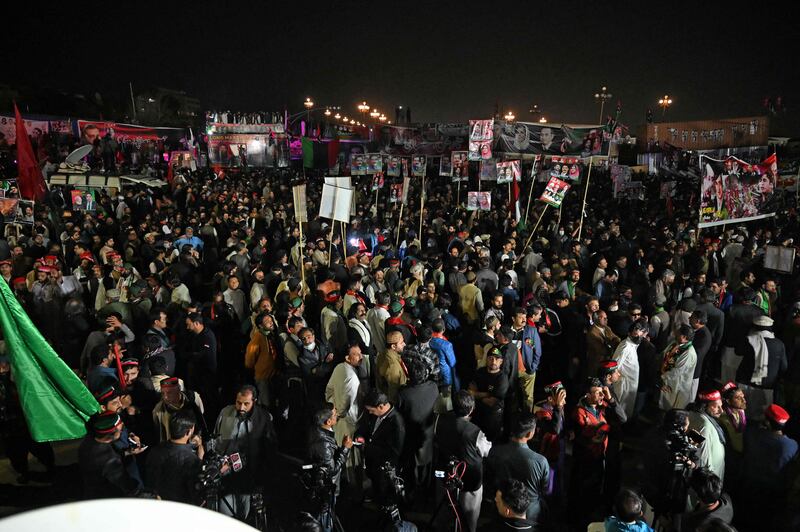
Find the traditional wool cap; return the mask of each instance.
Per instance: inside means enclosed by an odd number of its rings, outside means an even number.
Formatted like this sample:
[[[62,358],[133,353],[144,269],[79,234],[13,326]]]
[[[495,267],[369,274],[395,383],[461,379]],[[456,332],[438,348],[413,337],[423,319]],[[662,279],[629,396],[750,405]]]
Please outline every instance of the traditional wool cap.
[[[53,270],[53,268],[49,266],[44,265],[40,265],[37,267],[37,271],[48,273],[51,273]]]
[[[733,381],[729,381],[723,386],[721,391],[724,393],[725,392],[730,391],[728,390],[738,389],[738,387]]]
[[[396,266],[400,264],[400,260],[398,259],[390,259],[389,261],[389,265],[392,266]]]
[[[0,260],[0,265],[7,265],[12,266],[12,262],[9,260],[2,260],[1,262]]]
[[[599,373],[602,375],[608,375],[618,370],[619,363],[613,360],[608,360],[604,361],[600,364]]]
[[[787,423],[790,418],[789,414],[785,409],[778,405],[773,403],[766,408],[765,413],[765,417],[778,424],[783,425]]]
[[[176,387],[180,385],[180,380],[176,377],[166,377],[160,381],[160,384],[161,388],[168,387]]]
[[[469,271],[468,273],[467,271],[466,278],[467,282],[472,282],[476,280],[476,275],[474,271]]]
[[[548,420],[552,420],[552,411],[548,409],[540,409],[535,412],[536,419],[540,421]]]
[[[328,303],[333,303],[337,302],[340,298],[341,296],[339,291],[337,290],[333,290],[329,292],[328,292],[324,298],[324,301]]]
[[[121,365],[123,368],[132,367],[139,367],[139,361],[135,358],[128,357],[123,359],[122,358]]]
[[[400,314],[402,311],[404,306],[404,302],[401,300],[396,300],[391,302],[389,306],[389,312],[392,314]]]
[[[302,307],[303,302],[302,298],[298,297],[294,297],[289,303],[290,307],[295,309],[300,308],[301,305]]]
[[[57,256],[53,255],[48,255],[44,257],[44,260],[46,264],[52,265],[58,262],[59,260]]]
[[[119,392],[118,392],[114,386],[106,386],[95,393],[95,399],[101,404],[106,403],[120,396]]]
[[[545,393],[550,394],[551,394],[563,388],[565,388],[564,387],[561,381],[557,381],[555,382],[545,386],[544,389]]]
[[[709,402],[715,401],[717,400],[721,400],[721,395],[719,390],[707,390],[709,391],[700,392],[697,397],[698,401]]]
[[[104,435],[113,434],[122,423],[120,416],[115,412],[107,411],[93,416],[89,419],[89,429],[96,435]]]
[[[25,284],[27,283],[27,279],[24,277],[17,277],[12,280],[12,285],[17,284]]]
[[[91,252],[85,252],[80,255],[80,259],[83,260],[87,260],[93,263],[95,262],[95,260]]]
[[[119,299],[120,297],[120,291],[117,289],[110,289],[106,291],[106,297],[109,299]]]
[[[774,324],[774,320],[769,317],[765,315],[756,317],[753,321],[753,325],[761,327],[770,327]]]

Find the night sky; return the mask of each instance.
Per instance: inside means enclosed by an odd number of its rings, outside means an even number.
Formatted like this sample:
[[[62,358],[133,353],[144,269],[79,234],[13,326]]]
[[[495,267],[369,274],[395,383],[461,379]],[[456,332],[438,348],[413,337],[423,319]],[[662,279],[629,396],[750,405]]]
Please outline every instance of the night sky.
[[[782,95],[788,110],[779,120],[800,135],[800,93],[796,58],[800,35],[794,14],[763,1],[740,8],[729,2],[590,2],[562,1],[284,2],[270,0],[258,2],[179,2],[119,2],[108,2],[81,7],[34,2],[12,11],[23,21],[21,36],[9,17],[2,33],[4,59],[0,81],[12,85],[41,85],[79,91],[124,92],[130,80],[135,87],[158,86],[181,89],[200,98],[206,107],[248,110],[301,110],[306,95],[322,105],[342,105],[349,114],[362,98],[393,117],[395,104],[411,106],[414,121],[460,121],[491,116],[497,101],[501,114],[510,109],[523,120],[532,102],[538,104],[550,122],[597,122],[600,110],[592,95],[605,83],[614,96],[605,109],[622,101],[624,124],[642,124],[647,106],[661,119],[656,100],[666,92],[675,100],[666,117],[678,120],[730,117],[764,113],[761,102],[764,97]]]

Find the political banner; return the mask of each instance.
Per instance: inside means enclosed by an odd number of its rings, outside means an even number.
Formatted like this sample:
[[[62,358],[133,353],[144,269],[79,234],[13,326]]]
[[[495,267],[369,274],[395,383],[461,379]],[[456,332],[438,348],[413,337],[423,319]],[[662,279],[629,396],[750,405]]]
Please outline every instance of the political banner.
[[[491,210],[491,192],[487,191],[469,191],[467,198],[467,211],[483,210],[486,211]]]
[[[378,172],[373,176],[371,185],[371,189],[373,192],[378,190],[384,188],[385,182],[384,174],[382,172]]]
[[[402,200],[403,192],[403,188],[404,188],[402,183],[397,183],[390,185],[389,203],[395,203]]]
[[[391,177],[401,177],[402,170],[402,166],[401,157],[397,156],[389,156],[387,159],[387,163],[386,176]]]
[[[289,163],[289,145],[285,136],[276,138],[257,134],[225,134],[221,135],[208,135],[208,152],[211,165],[229,168],[239,168],[254,167],[258,168],[279,167],[287,167]]]
[[[97,207],[97,200],[96,202],[97,192],[95,189],[72,189],[70,193],[73,211],[95,211]]]
[[[350,153],[350,174],[354,176],[359,175],[366,175],[367,171],[367,155],[363,153]]]
[[[709,227],[722,224],[749,221],[774,216],[778,207],[778,198],[775,192],[777,177],[777,156],[773,154],[759,164],[748,163],[735,157],[729,157],[723,160],[718,160],[700,155],[701,183],[701,199],[699,228]]]
[[[519,159],[510,161],[498,162],[496,171],[498,184],[503,184],[510,183],[513,181],[521,182],[521,168]]]
[[[481,181],[495,181],[497,178],[497,167],[495,159],[488,159],[488,160],[480,162],[480,166],[479,177]]]
[[[368,153],[367,156],[367,168],[366,173],[372,175],[383,171],[383,159],[381,153]]]
[[[184,129],[180,128],[150,127],[104,121],[97,121],[77,120],[81,144],[93,144],[97,138],[103,139],[108,133],[119,142],[130,142],[137,146],[145,142],[165,141],[177,145],[184,136]]]
[[[440,157],[439,172],[439,176],[448,177],[452,176],[452,170],[451,155],[445,154]]]
[[[412,157],[412,164],[411,175],[414,177],[423,177],[426,173],[427,157],[423,155],[421,156],[417,155]]]
[[[469,175],[469,170],[468,151],[454,151],[451,155],[452,177],[451,181],[453,182],[468,181]]]
[[[570,188],[570,184],[562,180],[555,177],[551,177],[539,200],[555,208],[560,208],[567,191]]]
[[[612,182],[612,197],[615,199],[619,197],[623,192],[627,184],[631,179],[631,169],[629,166],[625,165],[612,164],[610,168],[610,175]]]
[[[583,157],[595,155],[604,155],[608,154],[610,135],[606,136],[603,126],[589,127],[573,127],[565,124],[560,125],[520,122],[503,122],[498,124],[493,147],[494,152],[519,155],[532,154],[577,155]]]
[[[17,206],[17,210],[15,222],[22,224],[34,224],[34,201],[29,200],[25,200],[19,199]]]
[[[469,147],[469,160],[476,161],[487,160],[492,157],[492,145],[494,137],[494,119],[488,120],[470,120]]]
[[[2,197],[4,198],[0,198],[0,215],[2,215],[3,221],[7,223],[12,222],[16,219],[18,208],[19,198],[6,198]]]
[[[403,155],[407,156],[418,155],[437,156],[449,153],[455,150],[463,150],[467,148],[468,128],[467,124],[440,124],[424,124],[418,127],[396,126],[383,126],[380,131],[380,137],[379,141],[382,153],[393,155]]]
[[[35,144],[43,135],[49,131],[49,126],[48,121],[38,120],[31,120],[23,118],[28,135],[32,137]],[[0,131],[4,136],[7,143],[11,145],[16,144],[16,120],[14,116],[0,116]]]
[[[582,164],[580,158],[574,157],[567,157],[555,156],[550,159],[550,166],[551,164],[549,175],[574,184],[580,183],[581,177]]]
[[[308,212],[306,194],[306,185],[304,184],[293,186],[293,201],[295,216],[295,220],[298,222],[308,222]]]

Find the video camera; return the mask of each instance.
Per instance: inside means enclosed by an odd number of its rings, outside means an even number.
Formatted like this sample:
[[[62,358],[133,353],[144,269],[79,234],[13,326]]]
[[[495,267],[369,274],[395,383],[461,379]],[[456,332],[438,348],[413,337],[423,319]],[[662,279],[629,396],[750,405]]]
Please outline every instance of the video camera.
[[[336,487],[331,471],[326,466],[319,464],[307,464],[301,466],[301,472],[299,476],[302,485],[306,493],[306,498],[311,504],[315,511],[320,511],[330,506]]]
[[[693,429],[684,432],[682,428],[672,427],[667,434],[667,446],[671,454],[670,460],[676,470],[681,469],[687,466],[689,461],[696,462],[698,453],[698,447],[705,439],[700,433]]]
[[[434,471],[435,478],[442,479],[445,489],[449,491],[463,489],[463,482],[461,477],[458,473],[458,467],[461,462],[454,457],[450,457],[446,465],[443,469]]]
[[[396,469],[394,465],[387,461],[379,468],[380,474],[378,480],[377,492],[381,497],[381,509],[393,524],[402,523],[398,505],[405,498],[405,487],[404,480],[396,474]]]
[[[205,491],[218,488],[223,474],[223,468],[227,465],[233,474],[243,469],[244,465],[241,457],[239,453],[235,453],[228,455],[223,455],[212,451],[206,453],[201,464],[201,469],[196,484],[197,491]]]

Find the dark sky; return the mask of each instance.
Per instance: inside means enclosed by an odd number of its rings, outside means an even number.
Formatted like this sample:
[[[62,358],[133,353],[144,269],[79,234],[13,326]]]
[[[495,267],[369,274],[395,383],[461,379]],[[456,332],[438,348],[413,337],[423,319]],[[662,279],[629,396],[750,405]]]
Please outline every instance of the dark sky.
[[[623,123],[641,124],[648,106],[661,116],[655,101],[666,92],[675,99],[666,116],[679,120],[759,115],[764,96],[782,95],[789,111],[781,121],[796,124],[800,114],[797,53],[800,37],[795,11],[786,13],[786,4],[748,3],[746,8],[723,2],[501,1],[282,2],[274,0],[243,2],[161,2],[107,2],[76,7],[80,2],[51,7],[48,2],[29,2],[21,9],[22,45],[7,17],[2,46],[5,54],[0,81],[15,85],[40,85],[77,90],[126,91],[129,80],[137,87],[153,85],[182,89],[200,98],[206,106],[248,110],[300,110],[307,94],[319,104],[342,105],[352,115],[357,102],[364,99],[388,113],[399,103],[412,107],[414,121],[459,121],[490,116],[497,101],[502,112],[511,109],[523,120],[531,103],[537,103],[551,122],[596,122],[600,111],[592,96],[604,83],[623,106]]]

